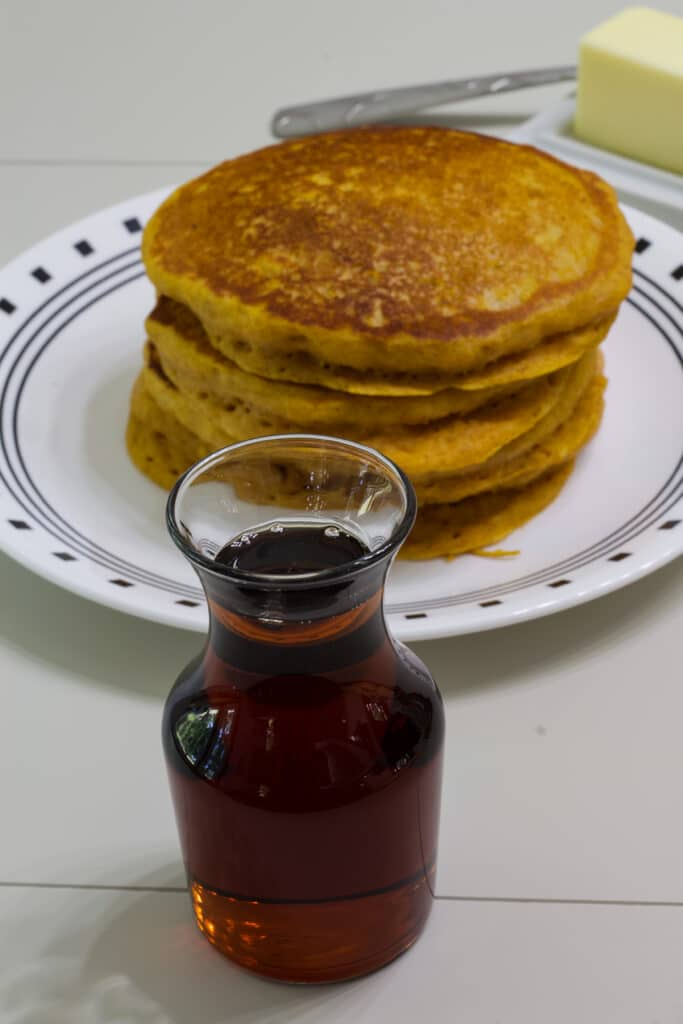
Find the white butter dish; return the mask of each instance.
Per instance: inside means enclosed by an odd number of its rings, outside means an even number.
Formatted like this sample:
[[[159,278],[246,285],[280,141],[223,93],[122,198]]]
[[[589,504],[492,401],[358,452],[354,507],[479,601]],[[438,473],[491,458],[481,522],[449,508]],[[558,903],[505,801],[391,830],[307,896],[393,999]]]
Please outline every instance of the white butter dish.
[[[580,141],[573,134],[575,99],[573,95],[547,108],[505,135],[511,141],[531,144],[573,164],[597,172],[617,189],[683,211],[683,177]]]

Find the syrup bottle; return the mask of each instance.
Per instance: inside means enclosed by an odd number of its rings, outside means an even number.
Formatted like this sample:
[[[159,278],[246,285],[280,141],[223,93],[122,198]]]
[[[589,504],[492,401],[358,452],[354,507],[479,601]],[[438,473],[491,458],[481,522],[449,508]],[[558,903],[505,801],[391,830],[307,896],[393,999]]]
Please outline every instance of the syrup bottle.
[[[238,964],[266,976],[296,982],[329,982],[363,974],[389,962],[414,942],[427,920],[433,896],[441,781],[443,713],[439,691],[424,665],[388,633],[382,606],[384,582],[392,560],[415,520],[415,498],[411,485],[396,466],[372,450],[350,442],[300,435],[243,442],[208,457],[185,474],[169,497],[168,522],[172,537],[197,570],[207,597],[211,624],[205,651],[181,673],[164,707],[163,742],[192,902],[198,926],[210,942]]]

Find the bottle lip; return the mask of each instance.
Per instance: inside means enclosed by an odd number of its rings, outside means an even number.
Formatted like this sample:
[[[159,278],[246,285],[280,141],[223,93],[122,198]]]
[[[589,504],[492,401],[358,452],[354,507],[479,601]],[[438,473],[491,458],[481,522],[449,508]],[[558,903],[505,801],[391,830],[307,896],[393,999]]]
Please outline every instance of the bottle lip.
[[[219,449],[189,467],[178,479],[169,494],[166,506],[166,524],[172,539],[181,552],[198,568],[218,578],[229,580],[243,586],[251,586],[263,589],[306,589],[319,584],[327,584],[339,581],[378,564],[387,559],[403,544],[414,524],[417,511],[417,500],[412,483],[400,467],[376,449],[354,441],[328,435],[298,433],[267,435],[239,442]],[[341,450],[368,456],[385,467],[389,476],[395,478],[402,488],[405,504],[403,515],[389,538],[376,549],[333,568],[297,575],[255,573],[218,563],[204,555],[190,544],[180,528],[176,512],[180,501],[193,480],[225,459],[227,455],[274,443],[297,447],[307,445],[334,446]]]

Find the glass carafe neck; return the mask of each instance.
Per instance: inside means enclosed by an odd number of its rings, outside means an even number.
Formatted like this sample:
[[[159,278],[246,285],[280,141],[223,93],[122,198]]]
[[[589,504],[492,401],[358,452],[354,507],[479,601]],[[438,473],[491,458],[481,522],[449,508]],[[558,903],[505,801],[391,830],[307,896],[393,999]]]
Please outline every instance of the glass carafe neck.
[[[248,587],[216,573],[200,572],[209,605],[210,621],[208,653],[243,671],[307,674],[331,670],[369,658],[387,639],[382,603],[384,584],[388,565],[384,562],[326,583],[282,583],[279,587],[251,582]]]

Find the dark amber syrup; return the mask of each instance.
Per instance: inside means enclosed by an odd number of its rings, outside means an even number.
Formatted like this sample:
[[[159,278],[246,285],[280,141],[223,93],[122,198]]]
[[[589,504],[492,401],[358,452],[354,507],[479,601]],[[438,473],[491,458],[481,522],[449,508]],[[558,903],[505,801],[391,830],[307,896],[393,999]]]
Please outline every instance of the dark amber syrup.
[[[212,612],[212,627],[206,652],[179,678],[166,706],[164,735],[169,772],[195,913],[199,926],[212,943],[243,966],[286,981],[329,981],[364,973],[389,962],[419,935],[431,907],[438,823],[443,717],[438,693],[422,664],[386,634],[381,603],[384,567],[352,564],[368,551],[361,541],[333,524],[274,526],[230,541],[215,558],[218,565],[254,573],[250,586],[219,576],[206,584]],[[349,564],[349,573],[300,592],[274,589],[272,576],[287,576],[289,584],[312,573]],[[258,589],[258,573],[269,578],[268,589]]]

